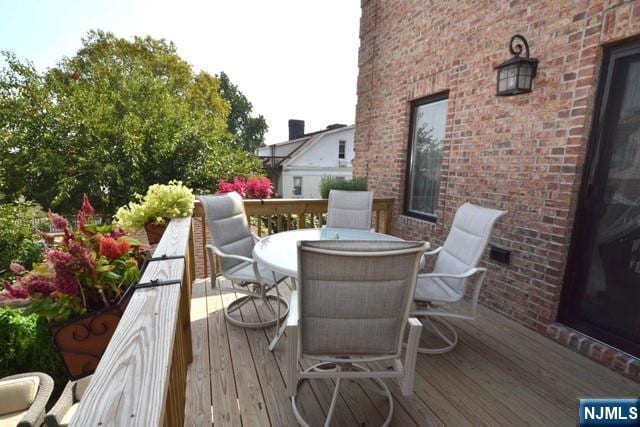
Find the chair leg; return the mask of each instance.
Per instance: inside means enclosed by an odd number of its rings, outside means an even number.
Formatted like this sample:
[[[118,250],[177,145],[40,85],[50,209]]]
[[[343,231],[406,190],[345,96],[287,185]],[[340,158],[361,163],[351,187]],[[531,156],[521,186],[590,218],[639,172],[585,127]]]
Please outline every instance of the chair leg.
[[[446,345],[441,347],[419,347],[417,352],[424,354],[444,354],[454,349],[458,342],[458,334],[454,327],[448,322],[440,317],[426,315],[421,317],[424,321],[424,325],[437,335],[440,339],[446,343]]]
[[[225,307],[223,311],[226,320],[235,326],[247,328],[264,328],[272,326],[283,320],[287,316],[289,309],[288,303],[284,298],[274,295],[267,295],[263,297],[260,295],[245,295],[235,300]],[[259,322],[246,322],[230,315],[237,310],[243,305],[253,299],[259,300],[267,304],[271,301],[275,301],[278,305],[282,304],[285,306],[285,310],[278,315],[275,319]]]
[[[379,387],[381,392],[387,399],[389,406],[389,413],[381,427],[388,427],[393,417],[394,408],[393,405],[393,397],[388,387],[382,379],[374,377],[369,378]],[[303,373],[313,372],[337,373],[341,372],[342,367],[331,362],[321,362],[306,369]],[[337,377],[336,380],[334,391],[324,427],[329,427],[338,401],[339,391],[341,384],[341,378]],[[300,426],[309,427],[309,425],[304,419],[300,413],[297,406],[295,392],[292,396],[290,391],[293,413]],[[345,364],[351,369],[368,372],[371,370],[366,367],[358,364]],[[302,379],[302,381],[298,381],[295,385],[296,389],[301,382],[309,379]],[[327,374],[327,379],[331,378],[331,374]]]

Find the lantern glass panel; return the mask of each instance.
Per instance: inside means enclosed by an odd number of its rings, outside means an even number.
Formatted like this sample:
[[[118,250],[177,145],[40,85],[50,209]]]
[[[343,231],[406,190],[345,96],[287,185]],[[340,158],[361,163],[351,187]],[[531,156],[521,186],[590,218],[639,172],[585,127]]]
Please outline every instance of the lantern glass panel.
[[[515,65],[509,65],[499,70],[499,75],[498,88],[500,92],[516,89],[517,72],[518,66],[514,64]]]
[[[518,78],[518,89],[526,90],[530,90],[532,81],[531,72],[531,65],[527,63],[519,63]]]

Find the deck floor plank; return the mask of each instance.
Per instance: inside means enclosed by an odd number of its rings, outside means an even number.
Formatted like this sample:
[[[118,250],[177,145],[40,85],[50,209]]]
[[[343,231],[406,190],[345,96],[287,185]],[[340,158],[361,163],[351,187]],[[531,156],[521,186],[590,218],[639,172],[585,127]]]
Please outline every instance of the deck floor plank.
[[[441,356],[419,355],[415,391],[412,396],[402,396],[395,380],[386,381],[394,396],[394,426],[430,425],[575,425],[577,420],[577,398],[585,396],[633,396],[640,392],[639,385],[544,337],[480,306],[476,322],[452,321],[460,334],[460,343],[453,352]],[[245,426],[262,425],[284,426],[296,424],[286,392],[286,335],[272,353],[267,348],[275,328],[248,330],[227,324],[221,310],[235,297],[233,293],[222,294],[203,281],[194,283],[192,305],[192,323],[194,362],[189,366],[185,425]],[[387,405],[385,399],[377,394],[372,384],[351,382],[342,391],[332,426],[378,426],[386,415]],[[304,381],[298,389],[299,408],[312,426],[322,425],[332,396],[333,384],[330,380]],[[265,314],[264,307],[255,303],[246,305],[239,311],[244,319],[262,319]],[[290,287],[281,285],[282,294],[287,299],[290,294]],[[310,360],[302,360],[301,367],[310,367]]]

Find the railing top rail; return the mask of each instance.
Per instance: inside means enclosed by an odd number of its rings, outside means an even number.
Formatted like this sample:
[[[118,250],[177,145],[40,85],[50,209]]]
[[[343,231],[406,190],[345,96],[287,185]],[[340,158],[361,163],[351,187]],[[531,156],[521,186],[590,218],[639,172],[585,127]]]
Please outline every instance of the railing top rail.
[[[135,291],[104,354],[71,422],[71,426],[105,426],[110,425],[161,426],[165,416],[165,403],[167,395],[180,299],[181,285],[175,284],[139,289]],[[171,220],[153,256],[186,256],[190,233],[191,217]],[[140,282],[182,280],[185,269],[185,260],[180,258],[151,262],[142,277]]]

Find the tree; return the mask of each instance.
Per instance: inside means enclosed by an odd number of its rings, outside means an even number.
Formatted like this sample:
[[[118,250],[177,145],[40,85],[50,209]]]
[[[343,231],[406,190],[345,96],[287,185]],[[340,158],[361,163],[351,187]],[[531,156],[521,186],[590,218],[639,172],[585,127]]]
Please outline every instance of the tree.
[[[264,145],[264,136],[268,128],[265,118],[261,114],[256,117],[251,116],[253,108],[252,104],[240,90],[230,80],[226,73],[221,72],[218,78],[220,82],[220,94],[230,103],[230,111],[227,120],[228,130],[232,136],[231,141],[234,146],[253,153],[258,148]]]
[[[237,175],[262,175],[257,157],[234,147],[230,142],[234,137],[226,127],[231,105],[222,97],[219,78],[204,72],[194,73],[190,65],[178,57],[174,44],[149,37],[126,40],[102,31],[91,31],[74,57],[63,59],[58,66],[39,74],[31,63],[18,60],[15,55],[4,52],[6,66],[0,74],[0,193],[10,200],[22,195],[62,212],[71,212],[84,192],[102,213],[112,213],[138,193],[144,193],[149,185],[179,179],[198,192],[212,192],[220,179],[230,179]]]

